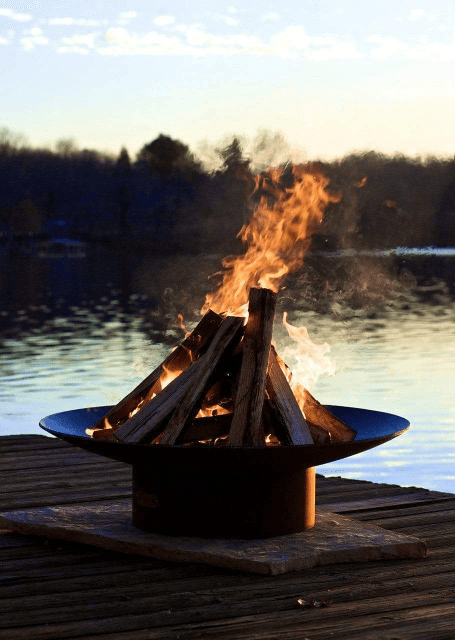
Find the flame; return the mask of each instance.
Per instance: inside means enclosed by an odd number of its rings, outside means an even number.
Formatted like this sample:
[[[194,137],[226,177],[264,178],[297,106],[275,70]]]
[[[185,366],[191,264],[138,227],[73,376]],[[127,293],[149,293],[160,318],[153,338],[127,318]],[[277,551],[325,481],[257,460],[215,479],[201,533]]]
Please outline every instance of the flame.
[[[171,382],[181,374],[183,370],[176,370],[172,371],[163,364],[161,365],[162,371],[158,380],[152,387],[147,394],[129,414],[128,417],[130,418],[134,416],[143,406],[151,400]]]
[[[246,316],[248,293],[251,287],[263,287],[278,292],[286,275],[300,267],[311,240],[311,235],[322,221],[323,212],[330,202],[338,202],[341,198],[325,191],[330,181],[310,165],[294,165],[288,174],[283,168],[271,169],[257,177],[255,193],[261,193],[258,205],[249,223],[242,228],[238,235],[247,248],[243,256],[231,256],[224,259],[221,284],[215,292],[207,295],[202,310],[202,314],[211,309],[219,313]],[[291,179],[293,183],[290,187],[284,185]]]
[[[179,313],[177,315],[177,324],[179,327],[184,333],[184,338],[188,337],[191,333],[192,332],[188,331],[184,323],[184,318],[183,314]]]
[[[322,374],[334,375],[335,371],[335,364],[328,356],[331,347],[326,343],[320,344],[314,343],[310,338],[306,327],[296,327],[287,322],[287,313],[283,313],[283,323],[287,330],[289,335],[295,342],[295,347],[286,347],[283,351],[283,357],[287,359],[291,357],[294,358],[296,364],[292,368],[292,375],[280,357],[278,361],[281,367],[287,376],[290,385],[302,411],[304,411],[304,389],[312,389]]]
[[[281,445],[280,441],[275,436],[270,433],[265,436],[265,442],[266,446],[272,447]]]
[[[208,417],[212,417],[220,415],[224,415],[232,413],[224,407],[218,404],[207,406],[208,407],[201,408],[195,417],[197,418]]]
[[[159,379],[161,386],[161,390],[165,388],[165,387],[182,373],[181,369],[172,371],[162,364],[162,372]]]

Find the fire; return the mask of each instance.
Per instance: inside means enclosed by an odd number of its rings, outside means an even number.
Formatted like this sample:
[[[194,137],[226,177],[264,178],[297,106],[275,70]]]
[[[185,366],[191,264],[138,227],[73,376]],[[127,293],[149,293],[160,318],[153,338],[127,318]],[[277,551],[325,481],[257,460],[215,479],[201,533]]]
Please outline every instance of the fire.
[[[257,289],[266,289],[271,296],[282,288],[285,277],[302,265],[313,234],[322,222],[324,212],[329,203],[340,201],[340,196],[327,192],[329,180],[312,165],[297,165],[288,169],[271,169],[256,178],[254,192],[259,202],[249,223],[241,229],[239,236],[246,247],[244,255],[227,257],[223,260],[220,285],[215,291],[207,295],[201,313],[206,314],[212,313],[222,324],[224,315],[248,317],[248,305],[259,317],[259,311],[250,307]],[[264,346],[255,346],[256,354],[261,353],[260,383],[266,385],[267,366],[273,368],[274,357],[286,376],[302,412],[308,392],[322,373],[334,374],[335,366],[328,356],[329,344],[313,344],[305,327],[297,328],[288,323],[286,312],[282,322],[297,346],[284,348],[281,359],[270,347],[271,332],[268,338],[262,337]],[[232,355],[228,367],[224,369],[224,377],[217,379],[211,388],[199,390],[196,383],[191,393],[186,392],[179,406],[171,416],[169,430],[162,444],[174,444],[186,422],[193,419],[191,410],[198,411],[195,418],[215,418],[229,413],[233,424],[239,415],[236,393],[241,375],[249,368],[239,368],[239,359]],[[195,354],[189,347],[187,357],[182,358],[181,351],[188,348],[181,343],[177,366],[166,367],[163,363],[159,376],[127,416],[129,420],[184,371],[198,356],[194,344]],[[302,426],[297,418],[300,436],[287,424],[288,416],[276,401],[277,375],[275,366],[271,391],[261,387],[261,394],[274,404],[269,411],[278,411],[287,434],[286,438],[296,444],[307,444],[307,435],[313,443],[308,425]],[[262,404],[259,411],[248,410],[256,418],[254,436],[259,440],[265,435],[265,446],[279,446],[282,437],[270,423],[270,414],[262,413]],[[236,424],[234,441],[219,432],[210,437],[198,440],[199,444],[214,446],[235,446],[244,437]],[[139,432],[137,422],[126,429],[120,423],[120,441],[134,442],[135,430]],[[320,405],[311,396],[306,405],[309,412],[320,411]],[[164,431],[158,434],[154,430],[152,444],[160,444]],[[294,377],[282,358],[293,358]],[[177,319],[179,327],[186,333],[183,316],[179,314]],[[242,342],[233,347],[235,355],[242,355]],[[151,421],[146,426],[150,435],[157,426]],[[221,418],[215,425],[224,429],[227,421]],[[271,301],[263,299],[263,309],[271,307]],[[100,431],[105,431],[111,426],[106,422]],[[202,390],[205,394],[203,400],[197,396]],[[214,351],[207,362],[214,362]],[[250,390],[254,381],[247,379]],[[205,380],[202,366],[200,380]],[[224,319],[228,324],[236,318]]]
[[[335,371],[335,364],[328,356],[331,347],[326,343],[320,344],[314,343],[310,338],[306,327],[295,327],[287,322],[287,313],[283,313],[283,323],[287,330],[289,335],[295,342],[295,347],[286,347],[283,351],[283,356],[285,359],[294,358],[295,364],[292,368],[294,378],[299,380],[298,382],[291,379],[289,381],[294,393],[298,400],[300,406],[303,410],[304,402],[303,393],[298,389],[302,387],[308,389],[312,389],[320,376],[323,374],[334,375]]]
[[[204,314],[209,308],[219,313],[245,316],[249,289],[253,287],[262,287],[278,292],[286,275],[300,267],[303,262],[304,255],[310,244],[312,234],[322,221],[323,212],[329,203],[339,201],[341,197],[326,192],[329,180],[310,165],[294,165],[289,176],[282,168],[269,170],[256,178],[255,192],[260,194],[259,203],[249,223],[242,228],[238,235],[247,248],[244,255],[227,257],[222,262],[224,269],[220,286],[215,292],[207,295],[202,311]],[[292,177],[292,186],[286,185]]]
[[[158,381],[159,384],[155,385],[151,388],[149,392],[139,404],[129,413],[128,418],[132,417],[147,403],[151,400],[161,391],[176,378],[181,374],[181,370],[176,370],[172,371],[163,364],[162,367],[162,371],[160,377]]]
[[[184,322],[184,318],[183,314],[179,313],[177,315],[177,324],[179,327],[184,333],[184,337],[186,338],[190,333],[187,329],[185,324]]]
[[[221,415],[226,415],[232,413],[224,407],[218,404],[216,404],[211,406],[200,409],[195,418],[210,417]]]

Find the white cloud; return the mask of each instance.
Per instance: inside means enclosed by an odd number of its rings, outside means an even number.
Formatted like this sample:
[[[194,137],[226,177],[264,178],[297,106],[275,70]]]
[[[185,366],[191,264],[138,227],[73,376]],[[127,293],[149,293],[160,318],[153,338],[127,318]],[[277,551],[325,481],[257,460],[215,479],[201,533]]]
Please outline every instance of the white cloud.
[[[153,23],[157,26],[168,26],[174,24],[175,20],[175,17],[170,15],[160,15],[162,16],[158,16],[153,19]]]
[[[12,20],[20,22],[24,22],[32,20],[33,16],[31,14],[21,13],[16,13],[10,9],[6,8],[0,8],[0,16],[6,17]]]
[[[237,11],[236,7],[232,6],[229,6],[227,10],[229,14],[230,13],[233,14],[237,13]]]
[[[71,36],[67,37],[62,37],[60,40],[64,45],[72,47],[81,45],[87,47],[88,49],[92,49],[95,47],[95,43],[98,33],[90,33],[88,34],[75,34]]]
[[[101,20],[91,19],[86,19],[84,18],[78,19],[70,17],[62,17],[60,18],[52,18],[47,21],[47,24],[51,26],[82,26],[89,27],[104,26],[108,24],[108,20],[106,19]]]
[[[212,17],[218,22],[221,22],[229,26],[236,26],[240,23],[237,19],[232,17],[232,15],[216,14]]]
[[[264,13],[261,17],[261,21],[264,22],[273,22],[278,21],[280,17],[278,13],[273,11],[271,11]]]
[[[41,28],[37,27],[32,27],[34,28],[27,29],[22,32],[26,35],[37,36],[42,36],[43,34],[43,32]]]
[[[71,53],[75,53],[83,55],[88,55],[89,53],[89,49],[75,45],[71,46],[63,46],[57,47],[56,51],[60,54]]]
[[[118,17],[122,19],[128,19],[128,20],[136,18],[138,14],[137,13],[136,11],[123,11],[125,12],[121,12]]]
[[[377,46],[372,52],[372,56],[381,60],[399,56],[413,60],[420,60],[427,59],[432,61],[445,62],[450,62],[455,61],[455,42],[444,44],[437,42],[430,42],[423,40],[416,44],[412,45],[394,38],[381,36],[371,36],[366,39]]]
[[[272,37],[272,44],[278,50],[286,51],[287,50],[292,51],[306,49],[310,43],[310,39],[307,35],[303,26],[296,25],[294,26],[290,26],[286,28]]]
[[[120,25],[125,26],[130,23],[131,20],[137,17],[137,15],[138,15],[136,11],[124,11],[119,14],[116,22]]]
[[[395,38],[382,36],[373,36],[368,36],[367,40],[372,43],[377,45],[377,47],[372,53],[373,57],[379,59],[386,59],[395,56],[405,54],[409,51],[410,47],[405,43]]]
[[[4,45],[5,46],[9,44],[11,42],[8,39],[1,36],[0,37],[0,45]]]
[[[296,57],[300,52],[305,58],[317,61],[324,61],[338,59],[352,59],[359,58],[360,54],[357,49],[355,44],[332,36],[308,36],[303,26],[299,25],[295,25],[286,28],[272,37],[272,45],[278,55],[285,57]]]
[[[411,22],[416,22],[421,20],[425,17],[426,13],[424,10],[420,9],[413,9],[410,14],[408,20]]]
[[[207,55],[233,55],[242,53],[257,55],[268,53],[267,46],[263,45],[260,39],[255,36],[241,35],[220,36],[207,33],[200,27],[195,25],[191,26],[181,25],[175,29],[180,34],[168,35],[153,31],[143,34],[130,33],[126,29],[119,27],[109,29],[106,34],[106,39],[109,45],[98,49],[99,53],[103,55],[129,55],[133,54],[152,55],[190,55],[195,57]]]
[[[317,61],[340,60],[350,60],[362,57],[354,43],[347,42],[333,38],[328,38],[324,39],[324,43],[320,43],[314,42],[305,53],[307,58]]]
[[[102,55],[187,55],[195,57],[210,55],[230,56],[235,55],[248,55],[261,56],[268,55],[279,56],[284,58],[302,56],[308,59],[320,61],[339,59],[351,59],[361,57],[354,44],[335,37],[309,37],[302,26],[296,25],[288,27],[267,41],[262,40],[259,36],[239,33],[226,35],[213,34],[206,31],[202,25],[176,25],[172,34],[153,31],[142,33],[131,32],[122,27],[111,27],[105,34],[106,45],[94,49]]]
[[[140,35],[133,33],[129,33],[124,27],[114,27],[107,30],[105,36],[105,40],[109,43],[108,46],[99,48],[98,52],[103,55],[121,55],[142,54],[153,55],[183,53],[188,53],[178,36],[171,36],[153,31],[148,32]]]
[[[20,41],[25,51],[29,51],[34,49],[36,45],[44,46],[49,44],[49,39],[43,35],[43,33],[41,29],[37,27],[24,31],[25,36],[20,39]]]

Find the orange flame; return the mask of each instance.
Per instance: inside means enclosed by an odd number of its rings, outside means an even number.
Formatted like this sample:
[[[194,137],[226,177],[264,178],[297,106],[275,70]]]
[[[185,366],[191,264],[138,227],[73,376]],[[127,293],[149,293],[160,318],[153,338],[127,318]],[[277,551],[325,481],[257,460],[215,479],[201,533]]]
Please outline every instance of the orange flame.
[[[215,404],[210,406],[206,407],[200,409],[195,417],[198,418],[208,417],[212,417],[220,415],[226,415],[231,412],[219,404]]]
[[[177,315],[177,324],[182,331],[184,332],[184,336],[185,338],[189,336],[191,332],[188,331],[186,327],[184,322],[184,318],[183,314],[179,313]]]
[[[286,275],[300,267],[311,240],[311,235],[322,221],[323,212],[330,202],[338,202],[341,198],[325,191],[330,181],[310,165],[294,165],[291,171],[292,175],[285,175],[283,168],[271,169],[256,178],[256,191],[261,193],[259,203],[249,223],[243,227],[238,235],[247,247],[244,255],[227,257],[222,262],[224,269],[220,286],[215,292],[207,295],[202,311],[203,314],[209,309],[222,313],[245,316],[249,290],[253,287],[263,287],[278,292]],[[291,187],[284,185],[291,177],[293,182]]]

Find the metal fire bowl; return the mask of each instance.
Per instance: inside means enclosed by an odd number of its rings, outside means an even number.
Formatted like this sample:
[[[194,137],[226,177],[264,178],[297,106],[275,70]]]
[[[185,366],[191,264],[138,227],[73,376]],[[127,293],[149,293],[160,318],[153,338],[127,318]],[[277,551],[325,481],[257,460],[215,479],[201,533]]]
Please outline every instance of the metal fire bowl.
[[[219,447],[154,445],[154,446],[127,444],[91,439],[84,431],[95,424],[111,407],[74,410],[48,416],[40,421],[40,426],[51,434],[86,450],[132,465],[132,522],[135,527],[162,535],[210,538],[258,539],[300,532],[315,526],[315,466],[357,454],[388,441],[409,429],[409,422],[403,418],[382,412],[337,406],[328,406],[330,411],[357,431],[356,439],[351,442],[320,445],[261,447]]]
[[[383,412],[350,407],[326,405],[327,409],[355,430],[357,434],[353,441],[345,443],[332,443],[324,445],[310,445],[263,447],[194,447],[159,445],[154,446],[119,443],[92,439],[84,431],[91,427],[112,407],[108,406],[72,410],[47,416],[40,421],[40,427],[55,436],[81,448],[106,457],[134,465],[161,466],[171,465],[180,470],[192,471],[199,467],[207,471],[219,472],[233,468],[267,466],[271,466],[276,472],[280,467],[284,470],[309,468],[335,461],[360,453],[389,441],[407,431],[411,424],[404,418]]]

